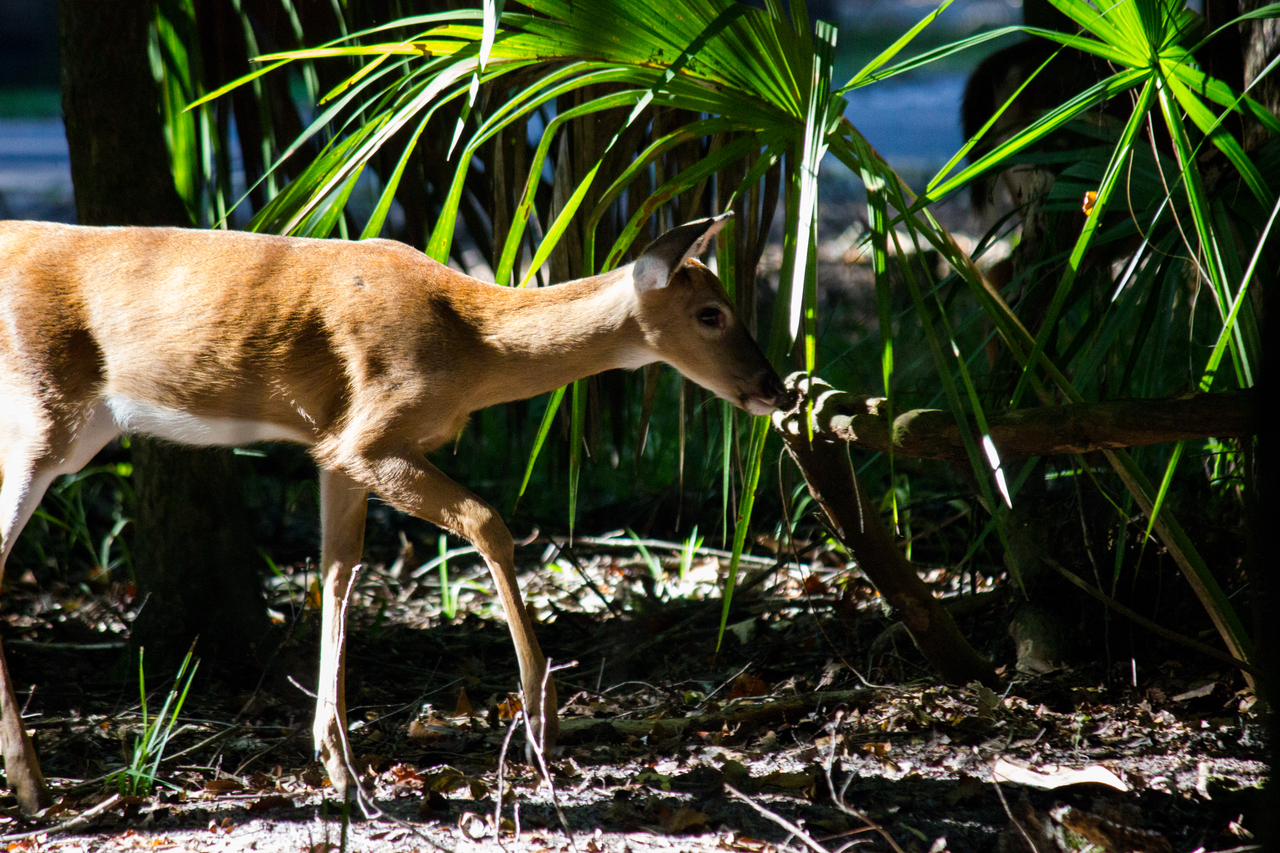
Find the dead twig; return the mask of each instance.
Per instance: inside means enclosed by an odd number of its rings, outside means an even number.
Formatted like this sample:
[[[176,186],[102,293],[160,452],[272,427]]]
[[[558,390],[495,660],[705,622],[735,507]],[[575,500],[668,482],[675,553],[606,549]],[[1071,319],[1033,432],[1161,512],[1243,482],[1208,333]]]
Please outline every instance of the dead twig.
[[[1034,853],[1039,853],[1039,850],[1025,827],[1014,815],[1004,795],[999,783],[993,779],[992,784],[1003,808],[1009,820],[1017,829],[1029,848]]]
[[[816,853],[831,853],[798,826],[775,812],[761,805],[726,782],[724,786],[726,791],[732,796],[748,805],[762,815],[785,829]]]
[[[860,811],[847,805],[844,795],[850,783],[854,777],[852,773],[847,776],[843,785],[837,791],[833,778],[833,768],[835,761],[836,746],[839,740],[836,734],[843,717],[843,711],[837,711],[834,719],[827,728],[831,736],[827,753],[824,758],[823,767],[833,802],[839,811],[862,822],[865,826],[879,834],[891,848],[899,853],[905,853],[884,828]]]
[[[497,770],[497,786],[492,823],[495,841],[502,850],[506,849],[501,840],[501,816],[506,767],[506,758],[508,749],[520,722],[519,716],[512,718],[512,722],[504,736],[498,759]],[[523,708],[517,715],[525,715]]]
[[[569,719],[561,722],[561,740],[571,742],[589,732],[594,733],[600,726],[606,726],[623,735],[640,737],[650,735],[658,725],[670,734],[688,730],[716,730],[726,725],[745,724],[762,725],[785,721],[794,721],[817,710],[846,704],[867,702],[874,698],[878,691],[871,688],[793,694],[779,699],[754,700],[749,698],[732,701],[719,711],[701,715],[657,720],[615,719],[608,720],[588,719]]]
[[[79,829],[86,825],[95,817],[102,813],[111,809],[122,799],[121,795],[117,793],[112,795],[102,802],[74,817],[57,825],[50,827],[33,830],[26,832],[0,836],[0,843],[6,844],[43,835],[48,836]]]
[[[559,803],[543,751],[542,745],[534,735],[532,726],[526,713],[525,717],[527,737],[539,771],[547,786],[553,807],[561,824],[565,830],[571,851],[577,851],[570,825]],[[577,667],[577,661],[571,661],[558,667],[553,667],[550,658],[548,658],[540,687],[541,692],[539,730],[546,732],[546,714],[547,686],[552,673],[557,670]]]
[[[354,780],[354,795],[349,787],[345,800],[354,802],[366,819],[372,819],[383,816],[383,812],[375,805],[372,799],[364,790],[360,774],[356,772],[354,760],[348,739],[344,737],[341,742],[344,749],[343,761]],[[347,626],[350,602],[363,565],[358,563],[352,568],[349,581],[341,602],[338,607],[338,641],[340,649],[345,647],[347,635]],[[345,824],[347,817],[344,809],[344,841],[345,839]],[[346,726],[346,720],[341,720],[342,724]]]

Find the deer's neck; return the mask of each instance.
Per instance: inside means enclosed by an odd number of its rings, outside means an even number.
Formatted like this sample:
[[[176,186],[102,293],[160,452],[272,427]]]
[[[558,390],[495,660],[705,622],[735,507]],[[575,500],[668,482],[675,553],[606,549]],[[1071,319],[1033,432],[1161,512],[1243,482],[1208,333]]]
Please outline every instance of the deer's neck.
[[[486,396],[491,403],[527,398],[559,388],[575,380],[615,367],[636,367],[655,360],[644,348],[641,328],[636,319],[637,295],[630,282],[629,267],[609,274],[544,288],[510,290],[503,299],[493,301],[480,327],[489,356]]]

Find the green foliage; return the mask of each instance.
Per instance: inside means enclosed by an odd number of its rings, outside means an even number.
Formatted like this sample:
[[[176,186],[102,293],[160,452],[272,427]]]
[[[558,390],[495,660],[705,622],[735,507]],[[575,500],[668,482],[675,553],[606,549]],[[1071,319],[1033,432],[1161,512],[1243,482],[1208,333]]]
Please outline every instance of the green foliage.
[[[655,579],[661,580],[665,575],[659,559],[653,555],[640,537],[633,531],[628,529],[627,534],[631,538],[640,554],[641,558],[648,568],[651,576]]]
[[[1073,35],[1027,28],[1024,32],[1106,60],[1109,72],[1023,129],[983,150],[971,139],[917,197],[844,115],[844,94],[1008,34],[1006,29],[932,48],[891,65],[948,4],[944,3],[842,84],[834,79],[835,27],[808,19],[804,3],[765,2],[763,9],[723,0],[528,0],[520,10],[498,6],[414,16],[342,36],[320,47],[260,57],[271,64],[239,81],[256,83],[269,68],[305,61],[355,63],[320,103],[321,110],[288,151],[314,143],[319,152],[253,219],[254,228],[318,235],[346,228],[369,237],[383,232],[418,145],[448,137],[449,167],[432,182],[438,209],[424,242],[428,254],[446,261],[462,222],[488,206],[493,271],[502,284],[523,285],[547,273],[585,275],[618,264],[642,237],[669,223],[731,208],[739,214],[718,240],[721,274],[745,317],[763,318],[751,281],[779,197],[784,216],[782,269],[766,349],[775,361],[818,370],[823,339],[815,260],[820,163],[834,158],[864,184],[876,289],[875,372],[893,411],[905,376],[918,386],[922,367],[932,372],[933,391],[957,414],[980,497],[999,540],[1006,536],[1006,513],[1032,468],[1009,469],[1000,459],[985,423],[989,406],[1022,405],[1029,392],[1043,404],[1253,385],[1260,347],[1250,285],[1274,267],[1264,248],[1277,211],[1273,155],[1246,151],[1234,128],[1243,119],[1277,132],[1280,119],[1201,68],[1194,53],[1206,39],[1197,16],[1172,0],[1053,0],[1081,30]],[[1059,173],[1048,207],[1077,210],[1085,190],[1095,195],[1069,249],[1034,266],[1031,276],[1051,282],[1040,312],[1011,306],[928,209],[982,173],[1029,161]],[[1163,461],[1158,450],[1134,454],[1108,452],[1114,474],[1151,519],[1152,531],[1178,562],[1235,654],[1248,658],[1249,641],[1191,540],[1163,504],[1173,465],[1156,488],[1143,470]],[[767,434],[764,422],[741,426],[726,406],[718,431],[725,516],[735,505],[735,554],[744,546]],[[583,446],[591,444],[586,386],[577,385],[567,419],[570,518],[576,513]],[[1133,241],[1139,248],[1105,295],[1084,272],[1093,258]],[[1018,367],[1016,384],[1003,390],[982,354],[992,330]],[[1039,146],[1068,126],[1096,142],[1055,162]],[[534,457],[553,434],[563,390],[541,411]],[[377,200],[367,211],[351,202],[359,181],[372,182]],[[928,252],[946,262],[946,275],[911,260]],[[640,435],[645,436],[653,399],[647,384]],[[1206,282],[1207,299],[1192,298],[1199,281]],[[1106,122],[1093,118],[1110,101]]]
[[[690,534],[685,541],[680,551],[679,564],[679,578],[682,582],[686,580],[694,558],[705,540],[698,533],[698,527],[695,523]]]
[[[13,555],[13,566],[26,563],[67,568],[81,564],[91,572],[123,570],[126,576],[132,576],[131,557],[121,534],[131,521],[133,494],[130,480],[131,466],[125,462],[93,466],[59,479],[50,487],[19,541]]]
[[[1185,253],[1194,278],[1208,282],[1214,314],[1198,313],[1186,326],[1217,341],[1207,355],[1193,347],[1183,356],[1204,365],[1187,378],[1200,389],[1253,386],[1260,350],[1257,321],[1246,295],[1279,207],[1274,188],[1280,175],[1264,173],[1229,127],[1232,115],[1254,120],[1273,133],[1280,131],[1280,120],[1247,96],[1208,76],[1195,60],[1194,49],[1202,44],[1199,17],[1171,0],[1089,3],[1078,0],[1052,0],[1082,30],[1076,35],[1030,29],[1034,34],[1105,59],[1114,72],[1010,138],[949,179],[940,174],[917,205],[939,197],[993,166],[1005,164],[1106,100],[1133,98],[1120,129],[1103,135],[1110,155],[1080,162],[1065,184],[1078,189],[1082,183],[1096,194],[1036,331],[1027,330],[999,296],[979,292],[980,281],[970,282],[1023,369],[1011,400],[1015,407],[1028,389],[1048,401],[1054,392],[1073,403],[1104,395],[1147,396],[1175,368],[1163,359],[1168,341],[1159,334],[1187,313],[1186,265],[1166,263],[1173,254]],[[1240,622],[1193,543],[1163,504],[1184,445],[1176,446],[1159,489],[1151,484],[1132,454],[1121,451],[1107,453],[1116,473],[1150,520],[1148,535],[1154,530],[1178,562],[1233,653],[1248,661],[1252,647]],[[1125,230],[1143,237],[1110,302],[1098,306],[1076,281],[1088,255]],[[1159,125],[1169,145],[1167,154],[1142,139],[1140,132]],[[1201,163],[1215,148],[1225,161],[1223,170],[1209,179]],[[1122,383],[1094,384],[1109,365],[1117,368]],[[1104,217],[1115,207],[1129,214],[1108,228]],[[1251,259],[1247,272],[1238,263],[1240,245]],[[1061,355],[1052,361],[1045,355],[1056,338]],[[1275,15],[1279,7],[1271,6],[1253,16]],[[1218,369],[1224,356],[1230,357],[1230,372]]]
[[[530,0],[527,12],[506,11],[495,29],[478,10],[417,16],[350,35],[320,48],[262,56],[264,62],[363,57],[366,63],[330,92],[326,122],[313,122],[301,139],[316,136],[332,119],[339,129],[302,175],[255,217],[252,228],[324,236],[336,223],[351,188],[382,147],[403,139],[396,169],[383,178],[379,201],[360,231],[367,237],[381,232],[414,144],[446,105],[475,101],[474,82],[483,83],[491,106],[456,155],[454,176],[425,248],[437,260],[447,259],[477,158],[505,134],[519,134],[534,116],[547,123],[517,186],[523,185],[503,229],[494,228],[496,281],[525,284],[538,275],[580,214],[581,263],[575,275],[615,266],[674,198],[692,198],[669,217],[688,220],[698,208],[736,209],[740,226],[726,229],[720,243],[741,247],[720,265],[728,283],[752,280],[781,176],[786,215],[782,282],[768,350],[776,362],[800,340],[797,356],[808,369],[815,369],[817,173],[827,150],[855,164],[863,141],[842,115],[845,104],[832,85],[835,28],[823,22],[812,28],[803,4],[768,3],[764,10],[730,2],[631,3],[620,0],[588,4]],[[586,154],[596,159],[576,173],[562,157],[551,167],[552,143],[575,122],[604,119],[603,144]],[[767,431],[763,423],[752,425],[750,447],[741,459],[737,549],[743,545]],[[570,421],[570,519],[574,518],[587,406],[582,382],[575,384]],[[924,21],[847,82],[840,92],[896,72],[885,65],[923,28]],[[538,245],[526,244],[547,171],[556,189]],[[557,392],[543,417],[533,455],[542,447],[564,393]],[[736,288],[740,310],[755,314],[752,289]],[[738,441],[726,411],[724,443],[726,461]],[[492,46],[480,70],[485,33],[494,28]],[[517,271],[526,248],[532,260]],[[391,41],[369,41],[395,31]],[[726,466],[725,502],[731,489]],[[698,156],[680,155],[692,145]]]
[[[451,620],[456,616],[457,608],[457,586],[450,586],[448,570],[449,554],[447,547],[447,537],[441,534],[438,541],[439,553],[438,572],[441,591],[441,609],[447,619]]]
[[[176,725],[178,717],[200,661],[193,658],[193,649],[188,651],[179,668],[173,685],[155,717],[149,717],[143,660],[143,650],[139,648],[138,677],[142,718],[142,731],[135,741],[127,766],[112,776],[111,780],[123,795],[148,797],[159,781],[159,767]]]
[[[279,193],[289,171],[264,168],[279,158],[306,148],[301,142],[285,145],[306,122],[322,82],[308,62],[296,63],[289,73],[248,81],[245,96],[198,108],[192,107],[212,89],[217,90],[236,57],[260,54],[259,43],[299,46],[307,39],[297,9],[286,3],[284,13],[274,0],[234,0],[233,10],[199,5],[193,0],[158,0],[150,38],[150,60],[161,94],[160,103],[175,183],[195,224],[222,228],[237,213],[262,204]],[[321,33],[342,27],[341,20],[312,14],[308,25]],[[203,48],[212,43],[219,48],[207,57]],[[243,175],[233,165],[237,147]]]
[[[464,589],[483,589],[474,582],[462,578],[450,580],[449,564],[453,558],[476,553],[476,549],[471,545],[450,549],[448,545],[448,537],[442,534],[437,537],[437,555],[414,570],[414,577],[422,577],[435,568],[440,586],[441,610],[446,619],[451,620],[457,616],[460,592]]]

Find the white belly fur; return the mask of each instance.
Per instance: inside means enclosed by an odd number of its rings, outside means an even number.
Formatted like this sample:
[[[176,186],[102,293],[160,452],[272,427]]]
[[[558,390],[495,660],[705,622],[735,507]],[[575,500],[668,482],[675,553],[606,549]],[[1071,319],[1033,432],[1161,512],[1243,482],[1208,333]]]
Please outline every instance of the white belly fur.
[[[242,419],[200,417],[189,413],[117,396],[107,398],[107,404],[118,427],[124,432],[148,435],[187,445],[244,445],[262,441],[286,441],[310,445],[314,438],[305,433],[270,423]]]

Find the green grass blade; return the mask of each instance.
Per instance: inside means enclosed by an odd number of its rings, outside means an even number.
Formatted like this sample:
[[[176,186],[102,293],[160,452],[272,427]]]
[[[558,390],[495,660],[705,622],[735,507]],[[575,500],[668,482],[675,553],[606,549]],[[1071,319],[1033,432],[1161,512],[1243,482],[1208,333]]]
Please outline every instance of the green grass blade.
[[[819,20],[815,34],[815,54],[806,104],[804,135],[801,145],[798,175],[798,194],[796,218],[788,221],[788,231],[794,234],[794,260],[790,274],[789,334],[792,341],[798,340],[804,330],[807,314],[812,326],[812,315],[816,300],[816,272],[809,261],[816,244],[816,237],[819,165],[827,150],[827,121],[830,105],[829,95],[837,31],[829,24]],[[815,369],[815,335],[805,334],[805,367],[810,373]]]
[[[1209,392],[1216,376],[1226,347],[1231,337],[1231,330],[1235,329],[1240,310],[1245,301],[1245,297],[1275,221],[1280,210],[1280,200],[1277,200],[1261,233],[1240,286],[1235,295],[1229,312],[1203,372],[1199,387],[1202,392]]]
[[[681,193],[712,176],[731,163],[759,151],[762,140],[754,137],[742,137],[732,141],[673,177],[643,201],[616,239],[603,266],[607,269],[616,266],[638,236],[648,219],[660,207]]]
[[[257,79],[292,62],[293,58],[286,58],[257,69],[236,79],[193,101],[185,107],[189,111],[201,107],[245,84],[252,82]]]
[[[561,387],[550,394],[547,406],[535,437],[534,445],[530,453],[520,488],[517,497],[523,497],[530,480],[534,465],[544,445],[566,391],[566,387]]]
[[[481,38],[479,60],[479,70],[484,71],[492,50],[505,4],[505,0],[483,0],[483,33]]]
[[[835,91],[836,96],[842,96],[855,88],[889,79],[893,77],[913,71],[938,61],[947,59],[990,41],[1021,33],[1034,32],[1031,28],[1020,26],[1009,26],[979,33],[926,51],[881,70],[877,70],[863,77],[861,71],[847,83]]]
[[[928,192],[920,197],[915,204],[916,208],[947,195],[989,170],[1003,166],[1011,157],[1038,143],[1071,121],[1103,101],[1108,100],[1149,79],[1150,75],[1144,70],[1127,70],[1112,76],[1090,87],[1075,97],[1045,114],[1026,128],[988,152],[952,177],[942,181],[937,178],[930,182]]]
[[[1074,245],[1065,270],[1058,283],[1027,362],[1034,365],[1042,354],[1049,339],[1054,334],[1058,318],[1086,253],[1092,244],[1103,215],[1107,210],[1113,192],[1124,172],[1124,168],[1139,132],[1143,126],[1157,89],[1155,81],[1149,79],[1140,94],[1136,105],[1125,125],[1097,192],[1096,200]],[[1012,406],[1017,407],[1026,389],[1030,371],[1024,370],[1012,395]]]
[[[1186,87],[1211,101],[1232,111],[1242,111],[1272,134],[1280,134],[1280,118],[1245,93],[1237,94],[1224,82],[1216,78],[1210,77],[1197,67],[1186,63],[1177,63],[1167,70]],[[1267,74],[1271,73],[1280,61],[1280,56],[1270,61],[1265,69],[1256,77],[1251,85],[1255,85]]]
[[[511,98],[482,124],[459,156],[453,179],[426,248],[426,255],[444,263],[448,257],[467,174],[472,167],[472,158],[482,145],[502,129],[519,120],[548,101],[586,85],[619,82],[626,76],[615,69],[602,70],[590,63],[578,62],[553,71]],[[497,281],[506,283],[508,278],[496,277]]]
[[[722,455],[722,483],[722,529],[721,536],[722,542],[728,542],[729,505],[730,500],[732,473],[732,453],[736,412],[731,404],[721,399],[722,421],[721,443]]]
[[[530,162],[528,178],[521,198],[515,209],[495,275],[496,281],[503,282],[511,280],[523,243],[524,231],[531,213],[550,147],[562,126],[581,117],[634,104],[642,94],[634,90],[624,92],[607,95],[579,105],[560,114],[548,124]],[[566,206],[570,216],[561,215],[547,235],[551,242],[545,238],[536,255],[534,268],[521,281],[526,284],[549,255],[556,242],[567,228],[572,213],[576,211],[601,164],[597,162],[580,184]]]
[[[1249,189],[1262,206],[1269,206],[1276,197],[1259,170],[1237,139],[1222,126],[1227,114],[1216,116],[1185,86],[1174,76],[1168,76],[1166,80],[1177,101],[1200,131],[1223,153],[1240,174]]]
[[[1123,51],[1126,56],[1140,60],[1142,55],[1134,48],[1135,36],[1131,29],[1127,34],[1124,26],[1108,13],[1118,8],[1118,4],[1103,4],[1105,10],[1101,11],[1087,0],[1050,0],[1054,7],[1076,23],[1082,30],[1095,36],[1108,45]]]
[[[744,548],[763,462],[763,451],[770,427],[769,417],[754,417],[748,453],[744,461],[746,465],[735,527],[734,542],[728,576],[726,580],[720,627],[716,647],[718,652],[726,628],[741,555]]]
[[[151,765],[147,772],[148,778],[153,781],[158,778],[159,767],[185,701],[199,665],[198,658],[193,662],[193,648],[186,653],[175,678],[175,682],[155,720],[154,735],[150,743]]]
[[[955,166],[968,156],[970,151],[982,140],[1005,112],[1059,54],[1063,48],[1060,48],[1042,62],[1038,68],[1028,76],[1009,97],[987,120],[971,139],[967,140],[961,147],[943,166],[929,183],[926,192],[932,191]]]
[[[1224,250],[1212,225],[1212,215],[1209,202],[1185,127],[1176,107],[1176,101],[1165,88],[1159,93],[1159,102],[1179,160],[1180,178],[1184,187],[1199,243],[1198,247],[1189,247],[1193,256],[1200,259],[1202,270],[1210,282],[1221,316],[1225,323],[1231,301],[1222,254]],[[1243,387],[1252,387],[1252,366],[1239,347],[1238,339],[1234,335],[1228,340],[1238,383]]]
[[[1153,490],[1150,483],[1128,453],[1124,451],[1102,450],[1125,484],[1128,490],[1147,515],[1158,518],[1155,528],[1162,541],[1174,556],[1201,603],[1206,608],[1229,652],[1241,660],[1255,663],[1252,642],[1226,596],[1188,536],[1165,507],[1156,512],[1153,505]]]
[[[836,90],[836,95],[842,95],[869,82],[886,78],[893,75],[877,73],[918,35],[922,30],[936,19],[954,0],[945,0],[937,8],[919,20],[901,36],[860,69],[842,86]],[[947,53],[939,54],[926,61],[932,61],[964,47],[948,46],[952,50]],[[983,33],[981,41],[991,37],[987,34]],[[1016,28],[1008,28],[1008,31],[1016,31]],[[965,46],[970,46],[978,41]]]

